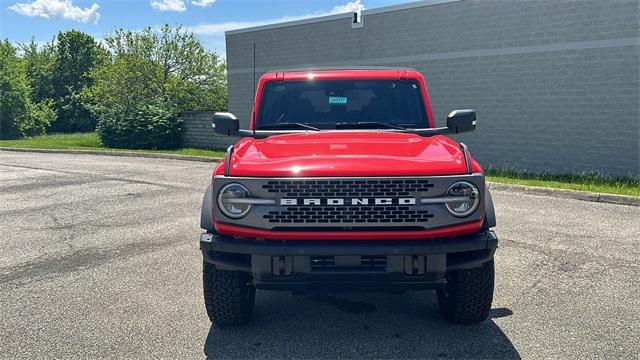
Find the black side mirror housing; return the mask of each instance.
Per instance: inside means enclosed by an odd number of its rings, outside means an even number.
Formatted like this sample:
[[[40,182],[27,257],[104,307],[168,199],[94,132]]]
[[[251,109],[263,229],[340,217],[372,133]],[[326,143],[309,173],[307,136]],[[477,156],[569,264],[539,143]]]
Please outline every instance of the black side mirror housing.
[[[213,120],[212,124],[215,133],[228,136],[234,136],[239,132],[240,126],[239,119],[233,114],[229,112],[215,112],[213,116]]]
[[[476,114],[474,110],[470,109],[466,109],[462,110],[455,110],[450,113],[447,118],[447,127],[452,130],[453,133],[457,134],[467,132],[473,132],[476,128]]]

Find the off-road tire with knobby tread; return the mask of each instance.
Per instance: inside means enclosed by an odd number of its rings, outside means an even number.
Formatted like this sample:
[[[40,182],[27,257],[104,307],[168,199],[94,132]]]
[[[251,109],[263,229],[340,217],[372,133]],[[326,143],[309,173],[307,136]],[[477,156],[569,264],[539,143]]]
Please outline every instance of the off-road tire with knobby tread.
[[[472,324],[479,323],[487,319],[490,313],[494,289],[494,260],[483,263],[482,267],[452,271],[446,275],[447,282],[443,288],[437,290],[437,296],[439,308],[445,319],[453,323],[466,324]]]
[[[237,271],[230,271],[217,269],[213,264],[203,261],[203,278],[204,300],[208,316],[211,322],[219,326],[226,327],[242,325],[247,323],[252,315],[255,303],[255,287],[251,284],[252,276],[248,273]],[[226,254],[220,253],[216,255],[226,258],[231,257],[236,254]]]

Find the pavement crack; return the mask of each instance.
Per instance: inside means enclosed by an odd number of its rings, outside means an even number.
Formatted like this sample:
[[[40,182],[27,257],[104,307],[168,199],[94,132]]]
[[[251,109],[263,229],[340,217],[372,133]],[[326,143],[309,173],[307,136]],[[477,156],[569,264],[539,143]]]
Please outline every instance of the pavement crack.
[[[118,259],[125,259],[152,252],[159,251],[164,248],[174,246],[175,242],[167,241],[155,243],[151,248],[147,244],[135,243],[131,243],[109,248],[77,249],[71,253],[57,257],[48,257],[44,254],[29,262],[18,265],[13,267],[0,269],[0,284],[11,284],[22,286],[43,279],[60,276],[82,270],[98,267]]]
[[[570,272],[579,270],[580,266],[589,263],[595,263],[610,268],[636,268],[640,266],[637,262],[627,260],[620,258],[611,258],[597,255],[590,251],[585,246],[584,251],[577,251],[565,249],[555,249],[527,242],[512,239],[500,238],[501,242],[500,247],[511,247],[535,252],[543,255],[551,259],[558,267],[561,272]]]

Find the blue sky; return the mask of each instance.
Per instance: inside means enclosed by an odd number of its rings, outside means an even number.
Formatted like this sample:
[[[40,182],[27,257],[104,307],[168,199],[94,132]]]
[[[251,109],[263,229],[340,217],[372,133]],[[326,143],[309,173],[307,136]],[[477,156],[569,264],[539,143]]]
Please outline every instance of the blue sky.
[[[115,29],[138,30],[148,26],[155,27],[168,23],[173,26],[180,24],[196,33],[207,48],[224,56],[224,31],[279,22],[364,9],[370,9],[410,2],[412,0],[88,0],[0,0],[0,40],[8,39],[13,43],[30,41],[33,36],[38,43],[50,41],[58,32],[74,29],[87,33],[99,40],[112,33]]]

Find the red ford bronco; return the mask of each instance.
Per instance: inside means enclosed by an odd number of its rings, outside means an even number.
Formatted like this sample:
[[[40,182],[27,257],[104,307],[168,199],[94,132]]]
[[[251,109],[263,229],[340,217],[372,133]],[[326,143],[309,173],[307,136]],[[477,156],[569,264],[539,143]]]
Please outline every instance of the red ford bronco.
[[[221,326],[246,324],[253,312],[256,289],[289,291],[296,293],[375,291],[391,293],[435,289],[440,310],[447,320],[457,323],[476,323],[484,321],[490,313],[494,287],[494,256],[498,240],[491,228],[495,226],[495,215],[491,196],[485,185],[483,170],[462,143],[458,144],[444,135],[474,131],[477,117],[473,110],[455,110],[448,115],[446,127],[436,128],[423,76],[413,69],[352,68],[300,70],[269,72],[259,80],[249,129],[240,129],[239,121],[231,112],[214,113],[213,124],[216,133],[243,138],[228,149],[225,158],[215,169],[202,204],[200,247],[204,258],[203,269],[204,300],[210,321]]]

